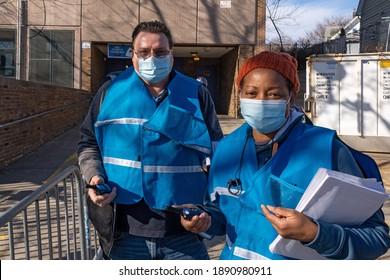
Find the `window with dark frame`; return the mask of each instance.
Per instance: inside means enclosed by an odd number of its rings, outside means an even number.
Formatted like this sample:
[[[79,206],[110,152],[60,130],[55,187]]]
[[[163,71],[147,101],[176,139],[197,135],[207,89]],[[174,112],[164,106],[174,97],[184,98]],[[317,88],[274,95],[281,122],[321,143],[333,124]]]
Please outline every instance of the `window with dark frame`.
[[[0,30],[0,76],[5,77],[15,77],[16,71],[15,73],[16,55],[16,30]]]
[[[62,30],[31,30],[30,35],[30,52],[29,75],[29,80],[37,82],[55,85],[67,87],[73,87],[74,75],[74,31]]]

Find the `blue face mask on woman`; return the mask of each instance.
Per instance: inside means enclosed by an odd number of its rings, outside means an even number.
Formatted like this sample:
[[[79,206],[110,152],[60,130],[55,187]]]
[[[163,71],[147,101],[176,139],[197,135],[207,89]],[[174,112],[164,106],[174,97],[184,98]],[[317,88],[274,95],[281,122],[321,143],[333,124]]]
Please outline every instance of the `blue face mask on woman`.
[[[241,104],[241,113],[244,118],[249,125],[257,131],[261,133],[266,134],[276,131],[282,127],[286,120],[286,108],[289,103],[290,97],[287,101],[283,100],[261,100],[241,98],[240,100]]]
[[[138,74],[146,81],[152,83],[157,83],[164,79],[164,78],[168,76],[172,69],[170,54],[162,57],[156,57],[152,56],[146,59],[138,58]]]

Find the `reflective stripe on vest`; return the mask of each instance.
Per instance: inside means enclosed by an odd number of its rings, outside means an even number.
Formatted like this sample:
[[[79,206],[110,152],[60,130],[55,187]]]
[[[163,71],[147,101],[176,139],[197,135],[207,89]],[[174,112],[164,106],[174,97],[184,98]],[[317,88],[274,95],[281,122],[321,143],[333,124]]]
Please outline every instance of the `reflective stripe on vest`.
[[[210,194],[211,201],[215,201],[216,199],[216,194],[220,195],[229,196],[234,198],[238,198],[238,196],[231,193],[230,193],[226,187],[215,187],[214,190],[215,191]],[[243,191],[242,190],[241,195],[245,193],[245,191]]]
[[[141,162],[137,161],[128,160],[124,159],[109,157],[104,157],[103,162],[105,163],[112,164],[120,166],[136,168],[141,168]]]
[[[121,118],[119,119],[113,119],[101,121],[97,121],[95,124],[95,127],[104,126],[102,125],[119,124],[131,124],[138,125],[142,124],[147,121],[146,119],[128,118]]]
[[[202,168],[202,166],[144,166],[143,170],[146,172],[166,173],[191,173],[204,172]]]
[[[241,258],[253,260],[269,260],[269,258],[267,258],[264,256],[253,251],[248,250],[243,248],[237,247],[235,247],[233,253],[233,255],[237,256]]]
[[[144,166],[143,169],[144,172],[168,173],[189,173],[204,172],[204,171],[201,166]],[[120,166],[135,168],[141,168],[141,162],[139,161],[135,161],[118,158],[108,157],[104,157],[103,162],[105,163],[112,164]]]

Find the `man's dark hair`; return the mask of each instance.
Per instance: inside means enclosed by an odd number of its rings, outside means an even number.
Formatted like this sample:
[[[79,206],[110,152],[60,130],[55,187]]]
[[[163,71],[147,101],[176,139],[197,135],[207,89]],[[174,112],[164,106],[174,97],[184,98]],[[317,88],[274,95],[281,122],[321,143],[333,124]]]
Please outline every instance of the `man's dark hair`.
[[[170,31],[167,26],[163,23],[156,20],[154,21],[142,22],[137,25],[134,30],[132,34],[132,41],[134,44],[135,39],[138,35],[140,32],[157,33],[163,33],[168,39],[170,49],[172,49],[173,44],[172,37]]]

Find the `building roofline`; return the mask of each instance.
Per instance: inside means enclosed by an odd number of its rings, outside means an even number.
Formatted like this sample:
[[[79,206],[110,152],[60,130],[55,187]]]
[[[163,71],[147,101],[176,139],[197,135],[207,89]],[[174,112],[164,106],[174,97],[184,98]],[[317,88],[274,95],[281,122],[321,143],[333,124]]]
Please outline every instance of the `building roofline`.
[[[359,0],[359,1],[356,13],[357,16],[361,16],[362,9],[364,4],[364,0]]]
[[[343,28],[345,32],[345,33],[348,37],[348,33],[352,30],[358,25],[360,24],[360,18],[357,16],[356,16],[350,20]],[[334,40],[340,37],[339,31],[338,33],[334,34],[329,40],[329,41]],[[360,30],[360,25],[359,28]]]

